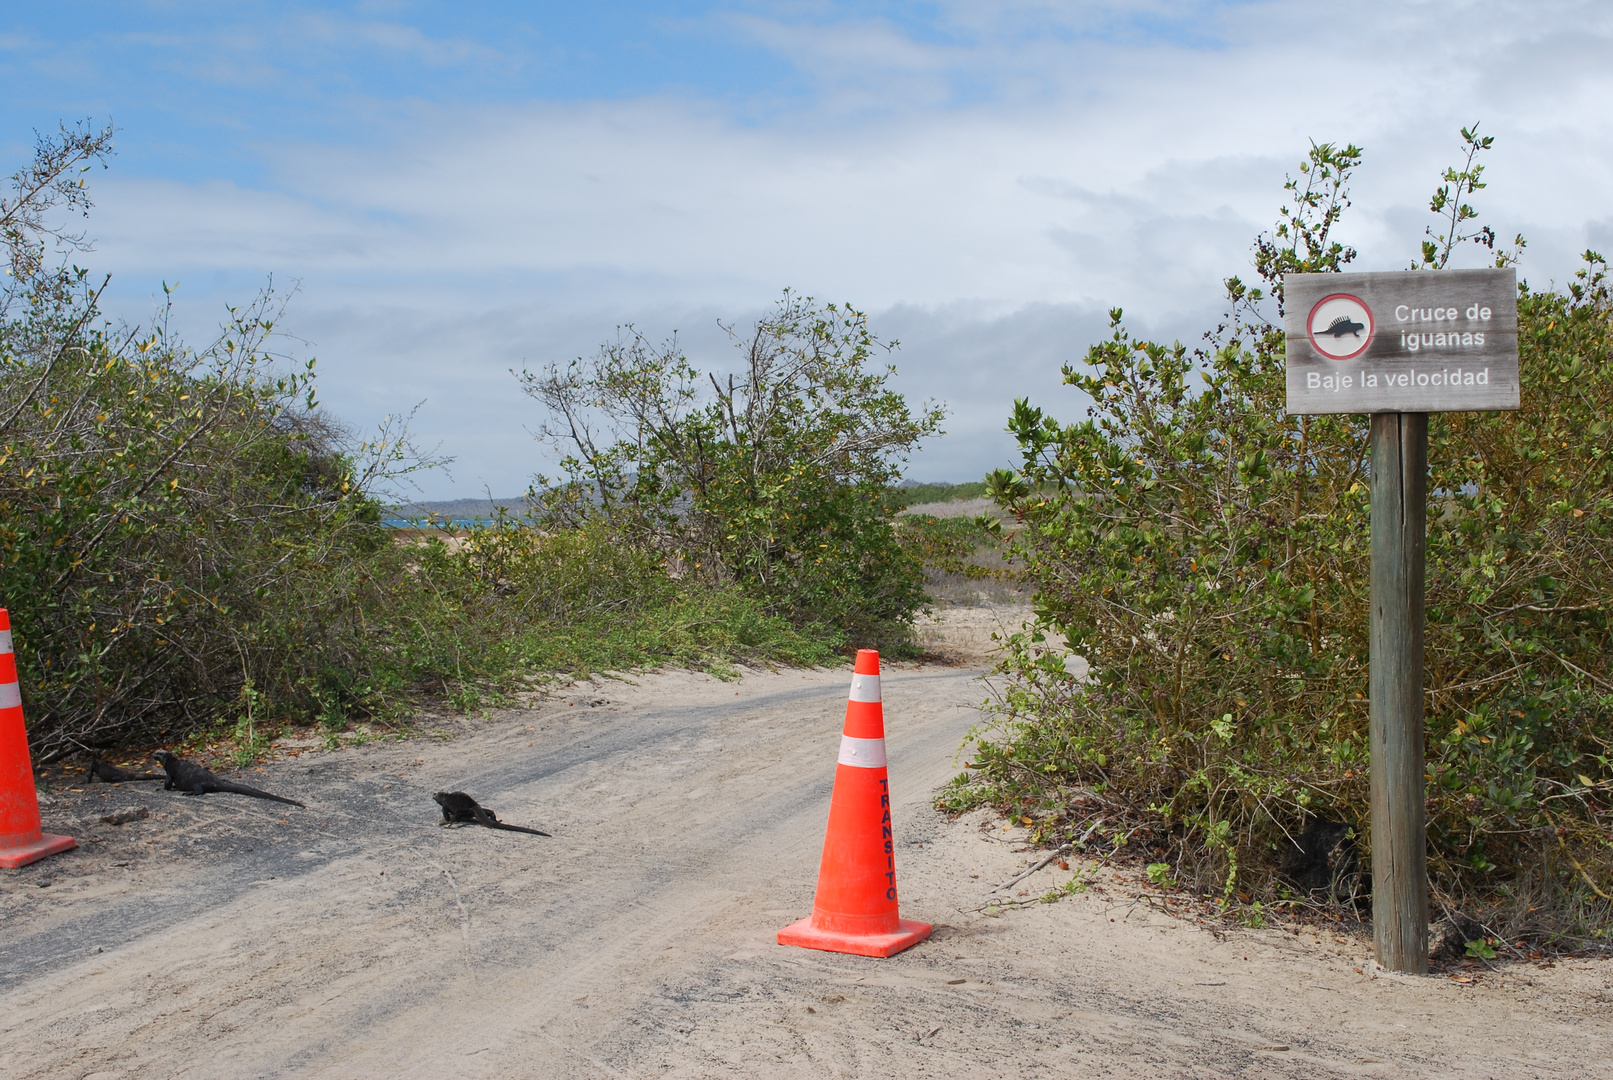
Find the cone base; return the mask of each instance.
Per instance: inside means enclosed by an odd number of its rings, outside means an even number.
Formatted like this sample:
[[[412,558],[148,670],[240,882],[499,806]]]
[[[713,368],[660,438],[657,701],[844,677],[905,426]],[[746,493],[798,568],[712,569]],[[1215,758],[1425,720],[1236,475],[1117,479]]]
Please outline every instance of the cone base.
[[[835,952],[885,958],[902,951],[928,938],[934,929],[930,924],[908,920],[899,920],[899,932],[888,934],[857,935],[826,931],[816,928],[810,916],[780,930],[777,935],[778,944]]]
[[[77,844],[73,837],[42,833],[40,839],[19,847],[0,849],[0,868],[11,869],[19,868],[58,853],[74,848]]]

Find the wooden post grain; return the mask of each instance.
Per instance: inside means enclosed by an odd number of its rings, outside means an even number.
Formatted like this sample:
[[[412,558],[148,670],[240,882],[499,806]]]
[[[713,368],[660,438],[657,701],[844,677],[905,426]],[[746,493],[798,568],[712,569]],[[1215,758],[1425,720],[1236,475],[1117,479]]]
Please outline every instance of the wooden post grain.
[[[1375,956],[1381,966],[1399,972],[1424,973],[1428,970],[1423,667],[1427,413],[1384,413],[1371,416],[1372,493],[1371,498],[1370,755],[1372,890]]]

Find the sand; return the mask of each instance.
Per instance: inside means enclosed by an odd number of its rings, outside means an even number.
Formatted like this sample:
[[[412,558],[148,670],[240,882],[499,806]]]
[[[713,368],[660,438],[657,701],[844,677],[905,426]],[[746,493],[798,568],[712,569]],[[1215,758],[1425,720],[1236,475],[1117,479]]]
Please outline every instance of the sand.
[[[932,809],[933,792],[960,768],[957,753],[985,695],[977,665],[889,667],[884,680],[903,916],[935,923],[933,939],[887,961],[778,947],[776,929],[809,913],[849,671],[749,671],[735,683],[681,671],[594,682],[472,721],[438,720],[442,734],[279,758],[241,778],[310,803],[306,811],[229,796],[186,798],[141,784],[57,791],[44,812],[46,828],[78,836],[79,850],[0,877],[0,1057],[10,1078],[235,1077],[1566,1077],[1613,1076],[1613,968],[1596,960],[1501,966],[1468,983],[1378,972],[1360,938],[1280,929],[1210,928],[1163,913],[1129,871],[1101,870],[1088,890],[1053,903],[992,909],[992,901],[1028,902],[1091,868],[1051,866],[1005,892],[993,889],[1041,854],[985,811],[952,819]],[[438,825],[432,791],[466,789],[510,822],[544,828],[554,839]],[[151,816],[113,827],[99,816],[142,806]],[[976,642],[989,617],[976,609],[975,624],[945,632]]]

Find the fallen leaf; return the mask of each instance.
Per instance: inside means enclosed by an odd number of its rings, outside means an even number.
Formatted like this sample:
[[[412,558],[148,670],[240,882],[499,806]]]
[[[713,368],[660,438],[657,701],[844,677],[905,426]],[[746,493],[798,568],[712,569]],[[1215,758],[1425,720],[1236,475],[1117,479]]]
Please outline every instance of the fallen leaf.
[[[1461,984],[1468,984],[1475,981],[1472,977],[1461,975],[1451,975],[1449,980]]]

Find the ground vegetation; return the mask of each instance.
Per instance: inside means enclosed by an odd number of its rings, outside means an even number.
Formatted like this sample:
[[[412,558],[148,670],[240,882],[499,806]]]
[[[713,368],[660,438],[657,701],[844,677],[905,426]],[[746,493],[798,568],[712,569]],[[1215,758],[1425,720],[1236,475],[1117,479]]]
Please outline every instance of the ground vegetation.
[[[906,508],[935,503],[961,502],[985,497],[988,491],[984,480],[958,483],[944,482],[904,482],[896,487],[892,494],[893,501]]]

